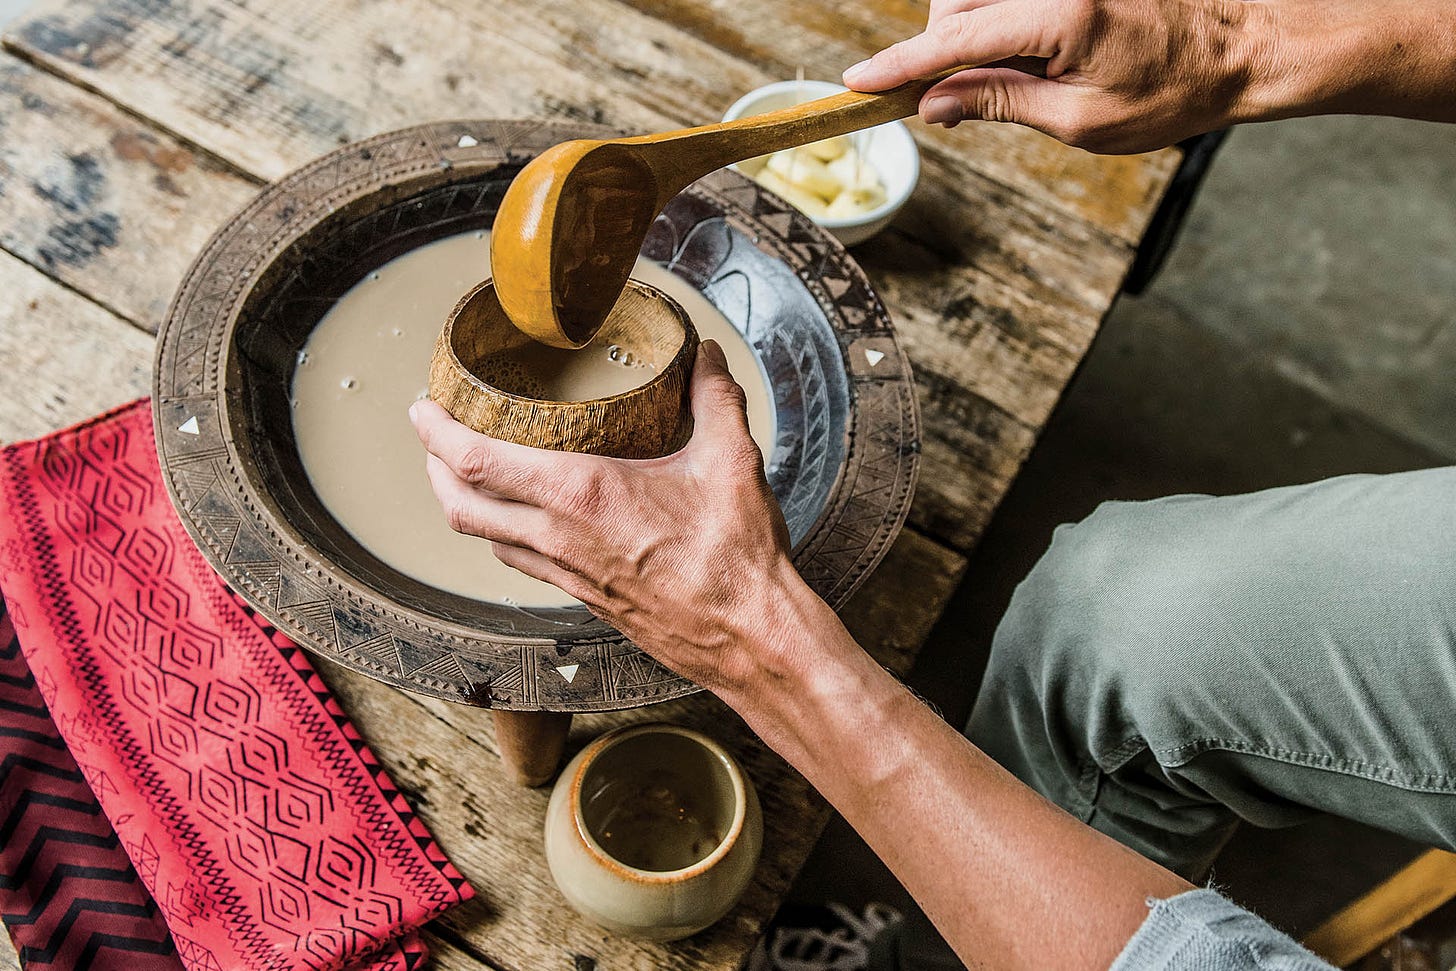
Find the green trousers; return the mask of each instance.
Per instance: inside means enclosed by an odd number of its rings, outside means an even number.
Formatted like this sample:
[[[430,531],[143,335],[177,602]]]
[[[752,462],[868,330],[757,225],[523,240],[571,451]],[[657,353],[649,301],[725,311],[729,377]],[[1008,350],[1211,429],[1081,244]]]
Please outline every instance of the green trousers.
[[[1237,497],[1179,496],[1148,502],[1103,504],[1087,521],[1059,528],[1048,552],[1018,588],[996,635],[989,669],[968,728],[972,741],[1032,786],[1093,826],[1191,879],[1200,880],[1239,820],[1270,827],[1291,825],[1318,813],[1332,813],[1456,850],[1456,467],[1384,476],[1353,476]]]

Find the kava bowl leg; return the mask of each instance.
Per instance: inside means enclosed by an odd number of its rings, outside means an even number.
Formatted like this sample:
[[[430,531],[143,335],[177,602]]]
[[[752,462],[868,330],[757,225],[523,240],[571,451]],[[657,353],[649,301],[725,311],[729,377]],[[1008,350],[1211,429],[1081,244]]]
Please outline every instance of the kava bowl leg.
[[[509,774],[520,785],[531,787],[541,786],[551,781],[560,765],[572,719],[571,712],[517,711],[497,709],[492,712],[497,742],[502,760]]]

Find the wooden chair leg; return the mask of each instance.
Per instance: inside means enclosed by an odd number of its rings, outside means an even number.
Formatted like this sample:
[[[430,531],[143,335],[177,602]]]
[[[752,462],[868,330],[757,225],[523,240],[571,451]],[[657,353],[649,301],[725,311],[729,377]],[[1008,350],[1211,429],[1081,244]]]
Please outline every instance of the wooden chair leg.
[[[492,712],[498,748],[506,770],[517,784],[535,788],[553,780],[560,765],[572,719],[570,712],[514,711],[497,709]]]
[[[1337,967],[1344,967],[1360,959],[1400,932],[1434,911],[1456,896],[1456,854],[1440,850],[1430,850],[1331,917],[1305,937],[1304,943],[1309,949]]]

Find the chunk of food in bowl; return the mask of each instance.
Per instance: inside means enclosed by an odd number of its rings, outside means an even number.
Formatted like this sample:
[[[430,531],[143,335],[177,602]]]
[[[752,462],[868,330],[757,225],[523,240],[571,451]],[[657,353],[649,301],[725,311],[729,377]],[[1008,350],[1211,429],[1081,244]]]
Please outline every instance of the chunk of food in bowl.
[[[856,148],[851,138],[845,135],[774,153],[750,176],[759,184],[782,197],[812,217],[836,219],[853,217],[873,211],[886,202],[886,190],[878,172]]]

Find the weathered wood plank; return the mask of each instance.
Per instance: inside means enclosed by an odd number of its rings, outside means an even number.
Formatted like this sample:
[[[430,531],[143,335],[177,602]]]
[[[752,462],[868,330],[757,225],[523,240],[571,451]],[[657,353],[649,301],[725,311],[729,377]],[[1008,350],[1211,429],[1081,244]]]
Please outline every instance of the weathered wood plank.
[[[154,332],[188,264],[228,213],[244,204],[258,186],[99,98],[7,55],[0,58],[0,247],[138,324]]]
[[[723,922],[687,941],[665,946],[610,936],[569,911],[550,879],[540,841],[549,790],[521,790],[500,773],[489,712],[407,695],[334,665],[325,665],[322,671],[346,709],[450,857],[475,885],[480,899],[442,918],[443,934],[459,939],[464,949],[440,967],[472,967],[470,953],[488,954],[491,962],[507,969],[572,968],[575,954],[592,957],[604,968],[677,969],[736,968],[804,861],[827,818],[827,808],[804,780],[757,740],[731,711],[707,694],[627,712],[577,716],[568,750],[574,752],[599,733],[621,724],[661,719],[691,725],[723,741],[743,764],[763,799],[766,831],[763,863],[744,901]],[[964,562],[958,555],[908,530],[895,544],[880,568],[844,611],[845,620],[862,644],[893,670],[906,670],[960,577]]]
[[[17,49],[171,127],[261,177],[273,177],[345,139],[427,117],[492,110],[541,116],[560,114],[624,124],[667,124],[717,112],[740,84],[763,79],[734,59],[608,0],[557,0],[511,14],[510,4],[492,10],[486,24],[473,4],[442,19],[429,4],[356,7],[347,0],[300,9],[281,0],[218,8],[205,0],[157,5],[133,0],[96,7],[93,0],[49,0],[8,35]],[[1035,279],[1041,253],[1103,247],[1125,262],[1128,249],[1075,224],[1064,234],[1065,219],[1037,193],[1008,192],[976,171],[977,154],[930,149],[926,181],[957,192],[970,203],[927,225],[916,213],[944,213],[939,200],[912,209],[905,222],[965,261],[988,260],[988,271],[1014,281],[1030,265]],[[1073,261],[1071,273],[1039,271],[1039,281],[1101,313],[1121,274],[1089,273]],[[453,73],[449,61],[459,54],[502,63],[490,76]],[[330,38],[325,58],[309,48],[312,35]],[[979,208],[975,229],[959,225],[960,214]],[[416,44],[408,52],[381,39],[407,37]],[[232,109],[225,117],[212,118],[220,101]],[[333,105],[333,121],[325,125],[322,105]],[[238,50],[266,51],[247,58]]]
[[[359,0],[314,4],[271,0],[245,5],[187,2],[59,0],[36,8],[9,29],[5,42],[63,74],[166,126],[253,174],[270,180],[343,143],[396,127],[455,116],[562,117],[640,128],[672,124],[664,110],[688,111],[709,93],[690,67],[705,56],[729,73],[713,77],[738,89],[758,82],[758,74],[673,30],[640,17],[641,32],[620,29],[612,22],[543,20],[535,5],[481,7],[466,0],[426,0],[410,4],[375,4]],[[623,50],[581,60],[573,46],[608,52],[603,36]],[[560,2],[546,13],[569,11],[572,5]],[[640,89],[640,99],[619,96]]]
[[[148,393],[152,352],[152,338],[105,309],[68,290],[34,268],[6,254],[0,252],[0,373],[3,377],[4,394],[0,394],[0,443],[42,435]]]
[[[815,76],[830,77],[877,46],[914,32],[924,20],[923,12],[907,5],[852,5],[822,0],[785,6],[762,0],[723,9],[680,0],[628,5],[611,0],[504,0],[487,8],[461,0],[426,0],[411,4],[257,4],[204,8],[177,2],[52,0],[11,30],[14,42],[141,112],[177,125],[179,131],[227,157],[248,157],[270,179],[336,143],[425,118],[477,113],[483,104],[507,116],[564,114],[640,127],[713,121],[738,94],[766,81],[791,76],[799,65]],[[974,170],[1054,205],[1063,215],[1084,220],[1127,242],[1135,242],[1160,195],[1173,156],[1099,159],[1019,127],[974,125],[957,132],[923,134]],[[261,133],[298,146],[292,159],[279,167]],[[844,33],[842,24],[866,21],[874,28]],[[655,119],[633,110],[639,103],[654,106]],[[415,97],[428,89],[430,102]]]
[[[429,971],[482,971],[486,969],[497,971],[500,967],[448,929],[440,926],[437,921],[426,927],[423,933],[424,940],[429,949],[429,959],[425,967]],[[571,961],[556,965],[563,971],[576,971]],[[550,968],[549,964],[543,967],[543,971]]]
[[[150,21],[121,2],[89,15],[83,0],[55,0],[17,28],[16,41],[31,55],[145,111],[156,113],[257,175],[271,175],[342,138],[431,115],[502,105],[504,113],[576,113],[622,123],[662,124],[687,101],[708,96],[679,63],[708,54],[650,31],[635,43],[618,37],[620,51],[599,39],[583,47],[595,72],[616,77],[654,70],[639,87],[680,92],[648,109],[620,97],[603,102],[603,87],[569,71],[567,43],[579,35],[564,0],[545,5],[533,50],[512,43],[500,74],[463,73],[449,38],[471,34],[448,16],[449,35],[426,44],[436,57],[398,46],[445,28],[426,14],[409,27],[386,19],[413,16],[413,7],[370,5],[371,26],[353,20],[333,31],[346,3],[301,7],[274,0],[242,8],[176,1]],[[921,380],[925,441],[924,474],[912,521],[960,548],[971,546],[1011,481],[1120,285],[1130,253],[1100,231],[970,170],[952,155],[928,151],[922,185],[892,232],[859,248],[857,253],[891,308]],[[148,180],[117,178],[127,189],[125,207],[88,206],[87,219],[121,218],[123,231],[135,220],[157,257],[119,281],[106,262],[67,270],[68,281],[104,301],[113,293],[136,294],[121,309],[146,327],[156,324],[145,308],[159,306],[174,285],[194,245],[168,232],[176,222],[169,199]],[[190,225],[211,229],[247,194],[246,183],[195,159],[187,203]],[[61,211],[43,225],[22,219],[16,233],[43,240],[71,216]],[[46,137],[96,141],[95,133],[68,131],[61,115],[44,121]],[[244,71],[254,63],[237,50],[271,50],[266,84]],[[232,105],[211,129],[195,120],[222,101]],[[320,30],[331,38],[327,57],[306,57]],[[325,83],[355,99],[372,92],[381,96],[359,103],[317,93]],[[10,98],[44,98],[33,80]],[[329,104],[349,109],[325,125],[320,113]],[[154,134],[161,152],[180,150],[179,142]],[[397,39],[389,57],[377,52],[383,36]]]

